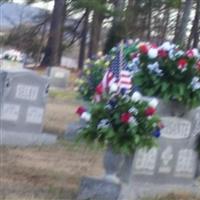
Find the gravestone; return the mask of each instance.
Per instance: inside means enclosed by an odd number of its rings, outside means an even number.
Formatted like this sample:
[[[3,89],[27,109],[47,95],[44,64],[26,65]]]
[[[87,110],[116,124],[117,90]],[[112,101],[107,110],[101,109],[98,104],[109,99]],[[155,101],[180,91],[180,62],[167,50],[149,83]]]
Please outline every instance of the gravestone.
[[[69,77],[69,71],[63,68],[57,67],[53,67],[51,68],[50,77],[50,86],[53,87],[57,88],[64,89],[66,88],[68,79]]]
[[[9,71],[7,74],[4,91],[3,100],[1,106],[0,120],[2,125],[1,129],[8,131],[20,132],[27,133],[25,132],[36,133],[41,133],[42,131],[44,111],[45,111],[45,105],[47,100],[48,88],[49,83],[47,78],[39,76],[31,71],[25,70],[23,71],[19,71],[13,72]]]
[[[135,155],[132,167],[132,172],[131,177],[128,184],[123,186],[123,190],[121,194],[120,200],[125,200],[130,198],[134,199],[138,199],[142,197],[146,197],[153,196],[175,190],[176,191],[187,191],[191,192],[198,193],[200,190],[195,184],[198,173],[199,158],[197,153],[195,150],[195,146],[199,130],[199,120],[200,110],[197,109],[193,114],[188,115],[188,119],[179,118],[175,117],[163,117],[162,119],[165,127],[162,131],[161,136],[159,140],[159,148],[156,147],[149,150],[143,149],[137,151]]]
[[[0,106],[2,101],[3,96],[4,86],[5,79],[6,77],[6,73],[1,71],[0,72]]]
[[[77,200],[117,200],[119,196],[121,186],[118,184],[114,184],[105,180],[101,179],[103,180],[97,179],[84,177],[81,181],[80,187],[80,191],[78,195]]]

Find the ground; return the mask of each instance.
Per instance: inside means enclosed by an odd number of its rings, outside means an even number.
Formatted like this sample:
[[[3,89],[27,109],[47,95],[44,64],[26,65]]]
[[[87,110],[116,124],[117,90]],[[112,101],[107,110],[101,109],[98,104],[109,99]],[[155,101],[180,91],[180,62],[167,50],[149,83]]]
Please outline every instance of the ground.
[[[58,134],[59,138],[59,143],[51,146],[20,148],[0,147],[0,200],[75,200],[80,181],[82,176],[103,176],[103,169],[102,165],[103,151],[85,148],[87,147],[82,144],[78,146],[69,142],[63,141],[63,135],[68,124],[79,118],[74,114],[76,109],[82,102],[77,97],[76,93],[74,90],[74,81],[70,81],[68,89],[57,91],[52,89],[49,93],[49,97],[45,117],[44,131]],[[188,194],[170,194],[165,197],[155,199],[158,200],[200,200]],[[75,80],[76,74],[72,73],[71,80]],[[154,199],[144,199],[147,200],[156,200]]]

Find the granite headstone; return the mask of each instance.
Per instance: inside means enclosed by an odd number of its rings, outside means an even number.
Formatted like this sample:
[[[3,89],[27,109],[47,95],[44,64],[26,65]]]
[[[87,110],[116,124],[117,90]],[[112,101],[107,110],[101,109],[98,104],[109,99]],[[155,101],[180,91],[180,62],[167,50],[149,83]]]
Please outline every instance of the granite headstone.
[[[92,178],[84,177],[81,181],[80,187],[80,191],[78,195],[77,200],[118,200],[120,192],[121,186],[118,184],[114,184],[105,180],[96,179]]]
[[[2,125],[2,129],[7,131],[22,132],[41,133],[42,130],[43,120],[48,91],[48,79],[40,76],[33,72],[24,70],[25,71],[7,72],[7,76],[4,90],[3,101],[1,107],[0,120]]]
[[[0,106],[2,101],[3,96],[4,86],[6,75],[6,73],[1,71],[0,72]]]
[[[53,67],[51,68],[50,77],[50,86],[53,87],[57,88],[64,89],[66,88],[68,79],[69,77],[69,71],[63,68],[57,67]]]
[[[199,131],[199,118],[196,118],[199,116],[200,112],[195,112],[195,115],[191,115],[193,120],[186,119],[175,117],[163,117],[162,119],[165,127],[162,131],[161,137],[159,141],[159,147],[156,147],[149,150],[143,149],[137,151],[134,158],[131,177],[127,186],[124,186],[124,190],[121,194],[121,199],[127,199],[131,196],[133,199],[137,199],[141,197],[152,195],[154,196],[163,192],[167,192],[167,189],[171,188],[172,189],[177,187],[179,191],[180,190],[186,190],[186,188],[192,191],[198,191],[197,188],[193,187],[195,183],[195,179],[198,174],[198,169],[199,161],[197,152],[195,150],[195,143],[197,138],[197,134],[193,134]],[[133,190],[130,188],[136,188]],[[193,119],[195,117],[196,120]]]

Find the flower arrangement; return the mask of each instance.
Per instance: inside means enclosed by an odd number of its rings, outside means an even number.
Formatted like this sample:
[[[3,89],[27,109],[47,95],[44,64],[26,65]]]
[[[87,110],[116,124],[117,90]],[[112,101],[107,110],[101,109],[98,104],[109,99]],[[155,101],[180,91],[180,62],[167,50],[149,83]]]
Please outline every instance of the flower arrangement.
[[[78,86],[78,91],[81,97],[85,100],[92,100],[92,98],[95,92],[96,87],[98,84],[102,79],[105,71],[108,67],[110,63],[110,62],[107,56],[101,56],[100,52],[96,59],[90,60],[88,60],[85,62],[84,69],[80,78],[80,79],[77,80]]]
[[[155,45],[147,43],[139,44],[137,56],[133,60],[134,63],[136,59],[137,60],[139,71],[134,77],[134,82],[141,90],[144,95],[151,96],[155,96],[163,99],[167,101],[175,101],[181,103],[190,108],[200,105],[200,55],[197,49],[192,49],[185,51],[182,50],[177,46],[166,41],[164,44],[158,47]]]
[[[156,138],[160,137],[160,131],[163,126],[159,117],[156,113],[156,107],[158,103],[156,99],[152,99],[148,101],[143,99],[141,94],[137,91],[129,93],[122,89],[113,91],[114,86],[111,85],[108,93],[103,93],[100,101],[92,103],[90,110],[86,110],[84,107],[79,107],[76,112],[79,116],[87,122],[87,126],[81,130],[80,134],[80,138],[84,140],[88,143],[94,144],[98,144],[104,147],[111,147],[114,151],[118,153],[129,154],[134,153],[135,150],[139,148],[150,148],[156,145]]]
[[[120,45],[117,45],[111,49],[108,55],[103,55],[100,51],[95,58],[91,60],[89,58],[85,63],[83,72],[81,76],[77,81],[78,87],[78,91],[80,95],[83,99],[88,101],[93,99],[95,92],[97,86],[102,79],[105,72],[109,66],[113,58],[120,47],[118,46]],[[128,63],[127,67],[128,67],[130,71],[132,71],[139,66],[136,65],[137,63],[132,62],[132,57],[134,57],[135,56],[138,49],[137,48],[138,41],[134,41],[129,39],[130,40],[127,40],[124,46],[124,55]]]

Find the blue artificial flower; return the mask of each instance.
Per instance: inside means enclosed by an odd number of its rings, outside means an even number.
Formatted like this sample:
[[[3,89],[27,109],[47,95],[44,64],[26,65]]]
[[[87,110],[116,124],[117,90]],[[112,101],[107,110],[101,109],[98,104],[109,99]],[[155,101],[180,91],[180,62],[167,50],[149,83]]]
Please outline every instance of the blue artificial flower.
[[[121,88],[120,93],[123,97],[127,92],[127,89],[125,88]]]
[[[153,132],[153,136],[157,138],[159,138],[161,134],[160,129],[158,128]]]
[[[115,107],[117,104],[117,100],[116,99],[112,99],[109,101],[109,106],[110,104],[111,108],[115,108]]]

